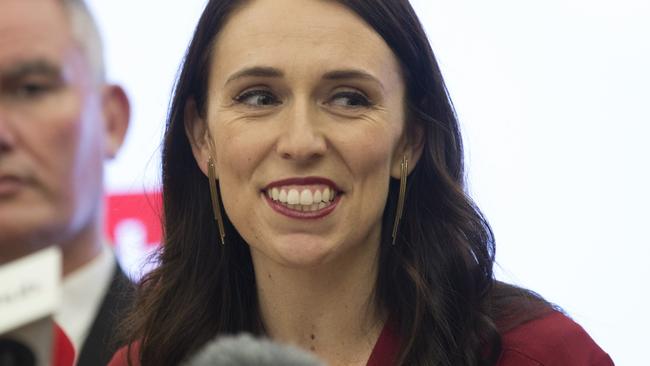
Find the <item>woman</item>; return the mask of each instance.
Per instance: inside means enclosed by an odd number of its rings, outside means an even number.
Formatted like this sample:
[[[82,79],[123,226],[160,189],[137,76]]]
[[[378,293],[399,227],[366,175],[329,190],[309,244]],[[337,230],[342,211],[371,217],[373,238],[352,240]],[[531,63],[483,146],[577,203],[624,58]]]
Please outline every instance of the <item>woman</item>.
[[[464,191],[461,138],[456,117],[430,46],[414,12],[406,0],[268,0],[241,1],[209,0],[186,56],[171,105],[163,153],[164,243],[160,255],[160,266],[142,281],[139,302],[127,325],[129,347],[115,356],[112,365],[125,365],[127,352],[135,365],[178,365],[216,335],[246,332],[298,345],[332,365],[539,365],[554,357],[562,364],[611,365],[611,361],[578,326],[532,293],[495,282],[493,277],[494,245],[490,228]]]

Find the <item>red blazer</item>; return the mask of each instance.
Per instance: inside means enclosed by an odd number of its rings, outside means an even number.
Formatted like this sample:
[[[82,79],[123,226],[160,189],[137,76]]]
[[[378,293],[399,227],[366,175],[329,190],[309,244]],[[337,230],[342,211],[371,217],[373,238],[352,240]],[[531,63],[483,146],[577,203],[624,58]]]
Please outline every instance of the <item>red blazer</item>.
[[[595,343],[582,327],[564,315],[558,312],[552,313],[525,323],[504,334],[502,340],[503,350],[497,366],[607,366],[614,366],[612,359]]]
[[[578,324],[559,312],[553,312],[549,314],[525,323],[502,335],[502,353],[496,366],[614,366],[613,361],[590,337]],[[367,366],[391,366],[397,356],[399,340],[395,333],[388,327],[384,327],[369,359]],[[126,357],[126,348],[124,347],[115,354],[108,366],[127,366]],[[134,366],[140,366],[137,362],[137,343],[131,353]]]
[[[502,335],[502,352],[496,366],[614,366],[613,361],[590,337],[581,326],[559,312],[553,312],[520,325]],[[398,351],[398,338],[391,332],[389,328],[385,327],[371,355],[368,366],[390,366]]]

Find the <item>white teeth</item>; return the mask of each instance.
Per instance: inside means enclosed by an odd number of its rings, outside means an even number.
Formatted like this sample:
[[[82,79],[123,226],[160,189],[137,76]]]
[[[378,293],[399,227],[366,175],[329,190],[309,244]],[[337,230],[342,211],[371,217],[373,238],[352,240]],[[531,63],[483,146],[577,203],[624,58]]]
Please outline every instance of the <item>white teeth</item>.
[[[322,200],[323,202],[327,202],[330,201],[330,191],[329,187],[326,187],[322,194]]]
[[[283,201],[282,205],[292,210],[298,211],[301,212],[311,212],[320,210],[329,206],[333,204],[332,202],[325,202],[313,203],[309,205],[304,205],[299,203],[297,204],[291,204],[284,202]]]
[[[300,200],[300,195],[297,189],[290,189],[287,198],[287,203],[295,205],[295,204],[299,204]]]
[[[303,190],[300,194],[300,204],[304,206],[310,206],[313,202],[313,198],[312,193],[310,190],[306,189],[307,190]]]
[[[281,203],[286,207],[298,211],[307,211],[307,212],[320,210],[332,204],[336,197],[336,191],[326,186],[322,191],[318,190],[304,189],[300,190],[296,188],[290,188],[274,187],[266,191],[267,196],[274,201]]]

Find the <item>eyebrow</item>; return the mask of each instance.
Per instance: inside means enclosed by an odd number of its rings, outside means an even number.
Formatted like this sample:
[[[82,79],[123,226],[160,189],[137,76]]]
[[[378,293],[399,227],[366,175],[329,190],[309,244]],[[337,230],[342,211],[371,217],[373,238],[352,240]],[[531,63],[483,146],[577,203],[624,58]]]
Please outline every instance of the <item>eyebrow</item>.
[[[280,70],[276,68],[270,67],[265,67],[258,66],[254,67],[246,68],[237,72],[232,75],[227,79],[226,84],[238,79],[246,77],[257,77],[278,78],[283,77],[284,73]]]
[[[383,84],[374,76],[362,70],[350,69],[345,69],[341,70],[337,70],[326,72],[322,77],[323,80],[335,81],[336,80],[343,80],[358,79],[371,81],[379,85],[383,89]],[[272,67],[267,67],[257,66],[255,67],[246,68],[237,72],[230,76],[226,82],[227,84],[237,79],[248,77],[255,77],[278,78],[284,77],[284,73],[279,69]]]
[[[62,74],[61,68],[49,61],[41,59],[37,59],[37,60],[21,62],[16,65],[10,67],[0,73],[3,79],[18,80],[30,75],[41,75],[47,77],[60,78]]]
[[[380,80],[370,74],[366,72],[361,70],[350,69],[348,70],[337,70],[328,72],[323,75],[322,79],[327,80],[343,80],[358,79],[370,81],[375,83],[379,85],[383,90],[384,87]]]

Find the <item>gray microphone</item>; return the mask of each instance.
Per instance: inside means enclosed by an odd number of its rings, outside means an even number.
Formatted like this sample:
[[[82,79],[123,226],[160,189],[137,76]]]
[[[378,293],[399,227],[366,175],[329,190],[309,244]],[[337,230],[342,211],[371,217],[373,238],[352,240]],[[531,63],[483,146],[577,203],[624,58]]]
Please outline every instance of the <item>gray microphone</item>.
[[[325,363],[319,360],[313,355],[294,346],[278,344],[266,339],[258,339],[246,334],[236,336],[227,336],[219,337],[207,343],[196,355],[192,356],[183,366],[276,366],[280,365],[293,366],[325,366]]]

